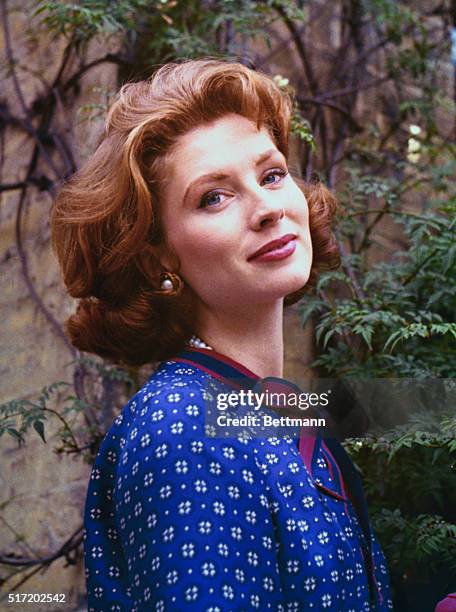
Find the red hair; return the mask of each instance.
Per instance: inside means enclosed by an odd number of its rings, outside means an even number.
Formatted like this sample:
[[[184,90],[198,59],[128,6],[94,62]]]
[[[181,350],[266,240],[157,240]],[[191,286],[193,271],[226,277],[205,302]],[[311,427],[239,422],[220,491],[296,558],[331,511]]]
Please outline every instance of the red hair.
[[[76,313],[69,318],[66,328],[73,345],[83,351],[95,353],[116,363],[138,365],[167,358],[181,350],[194,331],[194,296],[188,286],[176,297],[159,295],[161,269],[152,245],[159,245],[161,240],[158,205],[167,157],[181,136],[197,126],[217,119],[229,113],[236,113],[256,122],[258,128],[266,127],[279,150],[288,158],[288,142],[292,101],[267,75],[252,70],[240,64],[211,59],[165,64],[149,80],[123,85],[109,112],[102,142],[87,163],[62,188],[54,204],[51,215],[52,245],[60,264],[69,295],[80,299]],[[297,180],[309,203],[310,227],[314,254],[309,286],[314,284],[318,269],[336,267],[340,260],[331,228],[337,202],[323,185],[307,185]],[[304,294],[304,289],[286,297],[286,303],[292,303]]]

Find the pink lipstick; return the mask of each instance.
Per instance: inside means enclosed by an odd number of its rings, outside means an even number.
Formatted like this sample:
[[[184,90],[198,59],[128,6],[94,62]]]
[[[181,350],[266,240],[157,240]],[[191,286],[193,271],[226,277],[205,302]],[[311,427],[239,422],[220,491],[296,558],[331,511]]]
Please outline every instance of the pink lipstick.
[[[293,254],[296,248],[296,236],[293,234],[287,234],[278,239],[271,241],[263,246],[249,257],[247,261],[252,261],[252,260],[264,262],[278,261],[286,258]]]

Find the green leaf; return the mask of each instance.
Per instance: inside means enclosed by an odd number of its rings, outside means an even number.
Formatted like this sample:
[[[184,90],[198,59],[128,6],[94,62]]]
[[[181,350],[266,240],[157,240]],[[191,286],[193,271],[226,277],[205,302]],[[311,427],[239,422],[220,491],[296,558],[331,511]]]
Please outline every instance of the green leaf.
[[[37,420],[33,422],[33,426],[35,430],[39,435],[43,441],[45,444],[46,442],[44,431],[44,425],[42,421],[41,420]]]

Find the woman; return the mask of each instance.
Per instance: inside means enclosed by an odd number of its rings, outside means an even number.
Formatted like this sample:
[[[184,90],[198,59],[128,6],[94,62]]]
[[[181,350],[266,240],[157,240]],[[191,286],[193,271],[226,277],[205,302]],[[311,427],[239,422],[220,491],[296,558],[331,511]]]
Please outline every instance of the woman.
[[[348,457],[336,441],[309,435],[296,439],[289,436],[217,436],[204,425],[220,390],[266,388],[271,381],[291,394],[297,390],[282,379],[283,357],[282,317],[284,304],[298,300],[321,267],[335,267],[339,259],[330,228],[336,203],[322,186],[304,186],[287,169],[291,101],[270,78],[238,64],[209,59],[164,65],[149,81],[126,85],[109,112],[104,140],[84,168],[62,189],[52,214],[53,241],[70,295],[81,299],[77,312],[67,323],[73,345],[116,362],[137,365],[161,360],[157,370],[116,419],[99,450],[87,495],[85,518],[85,556],[89,610],[324,610],[391,610],[385,560],[371,531],[359,481]]]

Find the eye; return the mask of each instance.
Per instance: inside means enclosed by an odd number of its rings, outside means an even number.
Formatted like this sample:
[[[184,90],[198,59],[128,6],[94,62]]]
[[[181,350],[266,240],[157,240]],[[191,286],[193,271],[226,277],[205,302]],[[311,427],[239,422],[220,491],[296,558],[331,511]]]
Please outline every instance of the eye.
[[[198,208],[204,208],[216,206],[221,204],[220,198],[224,196],[222,193],[216,191],[210,192],[202,197]]]
[[[288,173],[288,171],[285,171],[281,169],[274,169],[267,173],[267,174],[263,180],[264,183],[269,184],[274,184],[280,182]],[[279,179],[274,181],[266,180],[272,177],[277,177],[278,175]]]

